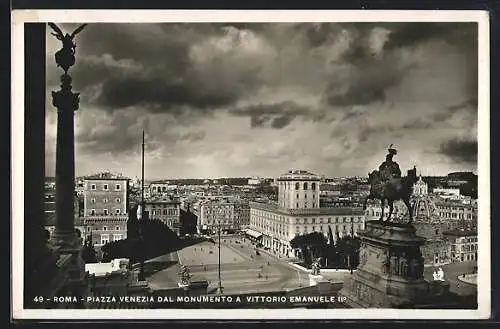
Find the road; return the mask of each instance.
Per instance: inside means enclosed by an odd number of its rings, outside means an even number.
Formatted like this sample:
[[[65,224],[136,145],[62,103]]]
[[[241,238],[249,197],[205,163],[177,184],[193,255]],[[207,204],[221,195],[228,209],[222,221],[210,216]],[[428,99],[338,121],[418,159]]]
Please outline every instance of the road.
[[[472,273],[475,265],[476,267],[478,262],[465,262],[461,263],[454,263],[440,266],[443,270],[445,274],[444,279],[450,283],[450,291],[456,293],[460,295],[469,295],[477,293],[477,286],[472,284],[465,283],[458,280],[458,276],[464,274]],[[433,280],[432,273],[440,268],[438,267],[429,267],[424,269],[424,278],[429,281]]]
[[[256,255],[254,246],[244,242],[242,237],[236,236],[232,237],[224,237],[221,241],[221,280],[224,293],[229,294],[256,293],[268,291],[296,289],[308,285],[308,277],[306,273],[288,265],[285,259],[280,259],[262,252]],[[192,275],[191,281],[204,280],[209,281],[210,287],[216,287],[218,283],[218,251],[217,244],[205,242],[187,247],[178,252],[179,262],[188,266]],[[180,263],[173,266],[157,272],[148,278],[150,285],[154,288],[158,289],[176,287],[179,276]],[[165,254],[164,258],[169,260],[176,257]]]

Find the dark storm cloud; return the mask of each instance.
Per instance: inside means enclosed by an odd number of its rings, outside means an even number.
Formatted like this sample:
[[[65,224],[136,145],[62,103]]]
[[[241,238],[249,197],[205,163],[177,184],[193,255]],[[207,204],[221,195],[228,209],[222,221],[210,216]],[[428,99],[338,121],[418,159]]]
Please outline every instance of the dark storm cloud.
[[[185,134],[181,135],[180,140],[185,141],[191,142],[195,142],[203,140],[206,136],[206,132],[204,131],[198,131],[194,132],[189,132]]]
[[[249,67],[240,68],[222,57],[203,64],[194,63],[189,52],[192,45],[197,42],[203,42],[210,36],[224,36],[227,32],[222,24],[91,24],[78,41],[78,62],[72,71],[76,87],[82,90],[82,98],[110,110],[132,106],[140,105],[155,112],[164,111],[177,113],[176,106],[188,106],[194,109],[201,109],[201,113],[211,108],[233,104],[243,96],[259,87],[260,80],[255,68]],[[84,88],[100,86],[99,90],[92,90],[93,96],[88,96]],[[58,77],[49,75],[49,81],[55,82]]]
[[[85,121],[80,121],[84,126],[80,133],[77,133],[76,140],[83,150],[98,153],[107,153],[120,154],[128,152],[138,148],[140,135],[139,128],[136,131],[129,129],[137,123],[137,117],[133,116],[128,116],[122,111],[118,111],[113,114],[109,121],[103,122],[96,117],[87,118]],[[143,118],[144,126],[148,127],[148,118]]]
[[[405,48],[414,47],[427,41],[435,41],[444,42],[456,49],[457,53],[464,56],[464,69],[466,74],[467,96],[472,98],[477,96],[477,24],[473,23],[424,23],[340,24],[349,34],[349,48],[339,57],[338,64],[348,64],[349,75],[341,77],[333,74],[326,89],[324,98],[327,104],[338,107],[345,107],[353,105],[367,105],[378,102],[385,102],[387,90],[398,85],[415,65],[401,65],[401,57],[400,50]],[[388,30],[387,39],[379,53],[375,54],[370,41],[370,36],[375,28]]]
[[[388,41],[384,45],[384,50],[392,50],[407,47],[412,47],[424,42],[433,41],[444,42],[456,48],[458,54],[464,56],[464,69],[466,73],[467,96],[473,98],[477,98],[477,86],[478,80],[477,59],[478,55],[477,51],[478,47],[477,40],[478,27],[477,23],[456,23],[452,22],[444,23],[417,23],[406,23],[388,24],[384,25],[391,31]]]
[[[205,90],[203,85],[197,86],[197,81],[181,81],[169,80],[167,77],[143,75],[139,76],[117,77],[106,80],[97,99],[97,103],[109,108],[120,108],[137,105],[156,105],[149,108],[153,111],[165,111],[165,109],[171,109],[176,113],[181,110],[175,106],[186,105],[202,110],[219,106],[229,105],[239,99],[239,92],[237,88],[230,90]]]
[[[93,23],[86,28],[84,33],[78,36],[77,45],[77,54],[87,55],[88,54],[97,55],[108,54],[117,60],[124,59],[131,59],[146,63],[156,63],[160,60],[168,64],[172,67],[183,68],[187,63],[187,52],[189,48],[189,43],[202,35],[197,34],[199,29],[194,34],[189,28],[193,29],[196,26],[184,26],[177,24],[126,24],[108,23],[100,24]]]
[[[385,45],[385,49],[389,49],[414,45],[421,42],[434,38],[438,38],[450,32],[458,27],[457,24],[451,23],[440,23],[418,22],[412,22],[408,23],[397,23],[393,25],[386,25],[391,31],[389,39]]]
[[[325,93],[325,99],[328,105],[339,107],[346,107],[356,105],[368,105],[377,102],[384,102],[386,99],[386,90],[398,84],[412,67],[399,68],[395,66],[387,61],[383,62],[382,61],[375,63],[375,62],[352,68],[351,73],[347,79],[336,78],[332,78]]]
[[[462,102],[457,104],[451,105],[447,108],[450,112],[454,112],[463,109],[469,109],[474,111],[475,113],[477,110],[477,98],[473,97],[465,100]]]
[[[323,111],[314,111],[307,107],[299,105],[297,103],[290,101],[270,104],[263,104],[232,109],[228,113],[238,116],[246,116],[250,117],[251,128],[268,126],[277,129],[281,129],[287,126],[295,119],[299,117],[305,120],[309,120],[318,121],[323,119],[325,115]]]
[[[305,35],[308,45],[312,48],[318,47],[338,37],[342,29],[342,24],[326,23],[319,23],[315,24],[311,23],[300,23],[293,26],[293,30],[297,32]]]
[[[477,98],[471,98],[463,101],[459,103],[448,106],[430,115],[429,119],[435,122],[444,122],[452,118],[454,114],[460,111],[465,112],[466,116],[465,120],[472,122],[477,121]]]
[[[452,139],[440,145],[440,152],[448,157],[454,161],[461,163],[471,163],[469,164],[477,163],[478,149],[478,145],[477,140]]]
[[[421,118],[416,118],[414,119],[409,121],[402,124],[400,128],[401,129],[405,130],[418,129],[427,129],[432,128],[434,123],[431,121],[427,119]]]

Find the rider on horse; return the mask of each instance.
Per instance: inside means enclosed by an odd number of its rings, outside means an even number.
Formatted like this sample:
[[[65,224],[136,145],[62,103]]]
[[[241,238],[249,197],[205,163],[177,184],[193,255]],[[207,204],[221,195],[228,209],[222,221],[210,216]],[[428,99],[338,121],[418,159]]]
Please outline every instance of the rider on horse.
[[[388,150],[389,153],[386,156],[386,161],[382,163],[379,167],[380,179],[381,177],[382,182],[388,182],[392,180],[394,178],[401,178],[401,171],[398,164],[392,160],[393,156],[397,154],[397,150],[392,147],[393,145],[391,144]]]

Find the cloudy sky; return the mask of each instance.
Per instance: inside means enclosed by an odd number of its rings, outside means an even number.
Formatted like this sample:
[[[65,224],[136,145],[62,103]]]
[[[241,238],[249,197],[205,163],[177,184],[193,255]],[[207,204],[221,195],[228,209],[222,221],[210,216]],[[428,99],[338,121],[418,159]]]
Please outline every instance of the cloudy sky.
[[[131,177],[140,176],[140,158],[142,129],[146,131],[146,175],[148,179],[244,176],[276,176],[290,169],[304,169],[329,176],[365,175],[383,161],[389,144],[394,143],[399,152],[395,159],[404,171],[416,165],[423,175],[439,175],[458,170],[477,171],[477,25],[473,23],[334,23],[207,24],[89,24],[76,38],[77,64],[70,70],[75,91],[81,92],[80,110],[75,115],[76,143],[76,175],[82,175],[107,170],[120,172]],[[55,66],[54,54],[60,45],[47,28],[47,123],[46,151],[47,175],[53,176],[55,171],[56,112],[51,104],[50,92],[57,89],[60,72]],[[63,31],[72,32],[76,25],[60,24]]]

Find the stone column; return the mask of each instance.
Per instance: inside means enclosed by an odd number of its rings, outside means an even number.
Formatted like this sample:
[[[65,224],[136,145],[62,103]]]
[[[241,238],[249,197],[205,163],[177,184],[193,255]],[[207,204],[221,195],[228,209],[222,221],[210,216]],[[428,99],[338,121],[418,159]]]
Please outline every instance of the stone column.
[[[79,94],[71,91],[71,77],[64,73],[61,77],[61,89],[56,92],[52,92],[53,104],[57,109],[58,113],[57,130],[56,163],[56,226],[54,234],[55,244],[61,246],[73,246],[78,244],[74,224],[75,169],[74,132],[74,113],[78,108]]]
[[[82,246],[81,239],[77,237],[74,226],[75,172],[74,127],[74,113],[79,107],[79,93],[72,92],[72,78],[68,75],[68,71],[75,63],[75,50],[76,46],[73,41],[75,35],[83,29],[85,24],[76,29],[72,34],[64,34],[54,23],[49,23],[50,27],[55,31],[55,35],[62,41],[62,48],[55,53],[55,61],[62,70],[60,89],[52,92],[52,104],[57,110],[58,117],[57,122],[56,167],[56,226],[51,245],[57,255],[62,259],[67,259],[68,282],[67,293],[78,298],[84,295],[86,288],[84,263],[81,257]],[[77,302],[73,307],[77,308],[84,307],[83,303]]]

